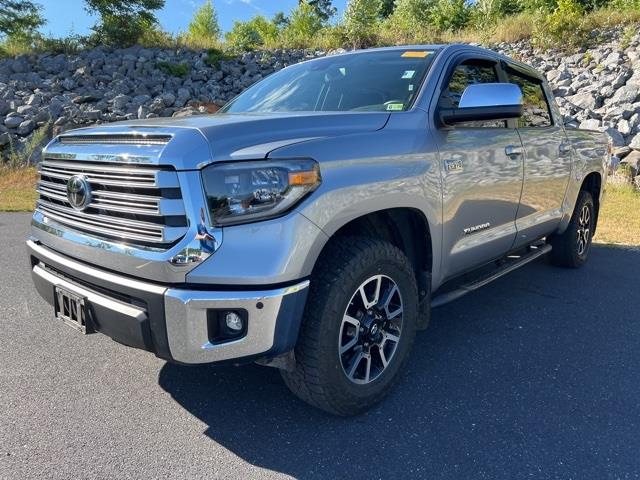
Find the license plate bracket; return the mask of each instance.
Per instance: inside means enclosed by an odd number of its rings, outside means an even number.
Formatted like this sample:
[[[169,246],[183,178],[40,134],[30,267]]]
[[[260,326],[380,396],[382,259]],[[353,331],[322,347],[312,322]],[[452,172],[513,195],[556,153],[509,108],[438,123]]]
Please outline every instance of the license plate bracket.
[[[79,331],[83,334],[95,333],[91,320],[87,306],[87,299],[82,295],[59,286],[55,286],[55,317],[67,325]]]

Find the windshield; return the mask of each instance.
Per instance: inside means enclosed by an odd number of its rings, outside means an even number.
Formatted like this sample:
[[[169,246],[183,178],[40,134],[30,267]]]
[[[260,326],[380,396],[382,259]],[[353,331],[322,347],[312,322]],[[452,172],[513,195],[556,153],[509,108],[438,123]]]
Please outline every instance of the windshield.
[[[429,50],[388,50],[380,52],[367,52],[329,57],[295,65],[282,70],[259,82],[237,97],[222,109],[221,113],[260,112],[288,112],[319,111],[324,112],[347,111],[385,111],[389,112],[404,111],[410,107],[431,64],[434,52]]]

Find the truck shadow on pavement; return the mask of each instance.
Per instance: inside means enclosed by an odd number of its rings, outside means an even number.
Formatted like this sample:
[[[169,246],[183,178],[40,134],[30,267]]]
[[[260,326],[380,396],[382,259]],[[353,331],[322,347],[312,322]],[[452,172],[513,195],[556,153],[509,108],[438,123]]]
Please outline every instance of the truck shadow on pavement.
[[[581,270],[562,270],[539,260],[451,304],[435,310],[429,330],[419,333],[406,372],[390,396],[372,411],[355,418],[335,418],[307,406],[288,393],[277,370],[264,367],[187,367],[167,363],[160,372],[159,383],[179,404],[206,424],[206,435],[252,465],[297,477],[352,478],[487,478],[555,477],[596,478],[633,476],[638,470],[640,369],[640,319],[627,286],[636,285],[640,266],[640,250],[595,246],[589,263]]]

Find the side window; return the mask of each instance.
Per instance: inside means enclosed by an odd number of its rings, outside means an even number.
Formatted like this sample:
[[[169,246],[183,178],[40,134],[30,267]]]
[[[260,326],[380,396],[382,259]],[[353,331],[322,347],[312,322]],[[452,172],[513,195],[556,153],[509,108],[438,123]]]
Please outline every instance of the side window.
[[[498,83],[499,80],[495,64],[493,62],[478,60],[467,60],[455,67],[446,89],[443,92],[439,100],[439,105],[443,108],[457,108],[463,93],[468,86],[472,84],[485,83]],[[503,128],[507,126],[505,121],[485,121],[483,122],[467,122],[458,124],[457,126],[466,127]]]
[[[518,120],[518,128],[535,127],[547,127],[552,125],[550,109],[541,82],[524,76],[512,70],[507,70],[508,82],[519,85],[523,94],[524,114]]]

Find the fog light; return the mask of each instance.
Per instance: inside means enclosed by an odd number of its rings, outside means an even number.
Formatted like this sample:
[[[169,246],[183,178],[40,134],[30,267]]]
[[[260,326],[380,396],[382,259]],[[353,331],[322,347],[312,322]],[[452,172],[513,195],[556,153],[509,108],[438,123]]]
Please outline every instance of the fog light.
[[[240,332],[244,327],[242,318],[238,314],[234,312],[227,312],[225,315],[225,323],[228,329],[234,332]]]

